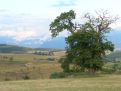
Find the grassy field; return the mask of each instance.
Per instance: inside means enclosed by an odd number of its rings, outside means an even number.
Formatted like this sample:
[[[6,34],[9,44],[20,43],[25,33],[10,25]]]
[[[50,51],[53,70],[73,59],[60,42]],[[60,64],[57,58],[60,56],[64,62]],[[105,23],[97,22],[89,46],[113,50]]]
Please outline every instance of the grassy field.
[[[52,56],[44,56],[32,54],[14,54],[4,53],[0,53],[0,81],[7,80],[20,80],[24,79],[24,76],[28,76],[31,79],[49,78],[50,74],[54,73],[52,72],[57,72],[62,71],[61,66],[60,68],[60,64],[58,64],[58,59],[62,56],[63,56],[64,53],[63,52],[61,53],[62,52],[58,52],[56,53]],[[49,58],[53,58],[55,59],[54,61],[48,60]],[[10,60],[11,56],[14,59]]]
[[[67,78],[61,79],[49,79],[50,74],[51,74],[54,72],[62,72],[62,70],[59,63],[57,62],[60,57],[64,56],[64,52],[56,52],[55,55],[51,56],[43,56],[32,54],[0,54],[0,91],[121,91],[121,75],[112,75],[100,74],[100,75],[95,77],[93,76],[78,76],[74,78],[71,76]],[[48,58],[55,58],[55,60],[53,61],[48,60]],[[28,76],[29,78],[29,80],[25,80],[24,76]],[[11,61],[10,58],[13,57],[13,58]]]
[[[88,78],[77,78],[55,79],[46,79],[30,80],[14,81],[8,81],[0,82],[0,91],[121,91],[121,76],[119,75],[106,75],[104,76]]]

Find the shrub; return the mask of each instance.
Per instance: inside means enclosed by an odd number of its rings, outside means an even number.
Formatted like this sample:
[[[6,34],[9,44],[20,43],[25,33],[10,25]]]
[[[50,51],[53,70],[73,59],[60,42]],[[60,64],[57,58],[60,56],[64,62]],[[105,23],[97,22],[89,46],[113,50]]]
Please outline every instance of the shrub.
[[[110,74],[114,73],[114,70],[110,68],[103,68],[102,71],[102,73]]]
[[[6,77],[4,80],[6,81],[10,81],[10,79]]]
[[[26,75],[22,77],[24,80],[27,80],[31,78],[27,75]]]
[[[55,58],[48,58],[48,61],[55,61]]]
[[[69,63],[68,59],[64,58],[60,58],[62,59],[59,59],[59,63],[61,63],[61,67],[63,70],[63,72],[70,72]]]
[[[50,76],[50,78],[63,78],[67,77],[67,74],[63,72],[57,73],[56,71],[54,74],[53,72]]]

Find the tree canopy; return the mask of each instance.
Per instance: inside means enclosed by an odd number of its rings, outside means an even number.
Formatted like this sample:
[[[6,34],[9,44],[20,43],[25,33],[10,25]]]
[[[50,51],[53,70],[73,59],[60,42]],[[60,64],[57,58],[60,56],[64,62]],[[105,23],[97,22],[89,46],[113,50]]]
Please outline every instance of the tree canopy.
[[[66,30],[72,33],[76,30],[75,28],[75,24],[73,23],[73,19],[74,20],[76,15],[74,11],[72,10],[71,10],[68,12],[61,13],[61,15],[57,17],[56,18],[50,25],[50,29],[52,34],[52,37],[56,37],[59,33],[65,30]]]

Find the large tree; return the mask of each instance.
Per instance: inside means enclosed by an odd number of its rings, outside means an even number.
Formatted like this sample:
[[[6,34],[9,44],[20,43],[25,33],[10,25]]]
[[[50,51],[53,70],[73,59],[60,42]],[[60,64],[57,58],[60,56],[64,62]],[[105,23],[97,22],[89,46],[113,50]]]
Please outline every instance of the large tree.
[[[112,43],[109,41],[105,39],[103,39],[103,40],[99,42],[99,39],[98,32],[90,28],[90,26],[87,27],[86,25],[87,24],[83,25],[84,26],[79,29],[81,30],[79,30],[66,38],[67,46],[67,56],[66,56],[68,59],[70,64],[74,64],[74,66],[78,68],[81,67],[81,70],[84,71],[88,70],[88,71],[92,73],[92,72],[94,73],[98,70],[100,70],[103,65],[103,61],[102,58],[105,54],[103,53],[107,50],[108,50],[112,51],[114,47]]]
[[[90,15],[89,13],[85,14],[83,18],[85,18],[85,23],[81,24],[74,23],[74,20],[76,17],[75,11],[71,10],[68,12],[61,13],[61,15],[56,18],[50,25],[50,29],[52,34],[52,37],[56,37],[59,33],[65,30],[69,31],[70,33],[71,34],[67,37],[66,38],[67,47],[66,48],[66,56],[64,60],[62,62],[62,67],[64,70],[65,71],[69,71],[69,64],[73,64],[77,67],[82,68],[80,69],[84,71],[87,70],[91,72],[95,72],[97,70],[101,69],[101,68],[103,65],[102,57],[104,56],[106,51],[108,50],[113,51],[114,47],[112,43],[106,39],[105,34],[111,31],[110,24],[114,23],[117,19],[117,18],[109,16],[107,12],[105,11],[95,13],[97,14],[97,17]]]

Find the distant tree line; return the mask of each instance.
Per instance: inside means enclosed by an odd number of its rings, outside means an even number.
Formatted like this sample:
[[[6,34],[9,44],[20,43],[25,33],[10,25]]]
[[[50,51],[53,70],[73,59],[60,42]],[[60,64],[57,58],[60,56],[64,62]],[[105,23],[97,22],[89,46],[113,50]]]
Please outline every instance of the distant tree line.
[[[34,54],[45,56],[53,56],[54,55],[53,51],[36,51]]]

